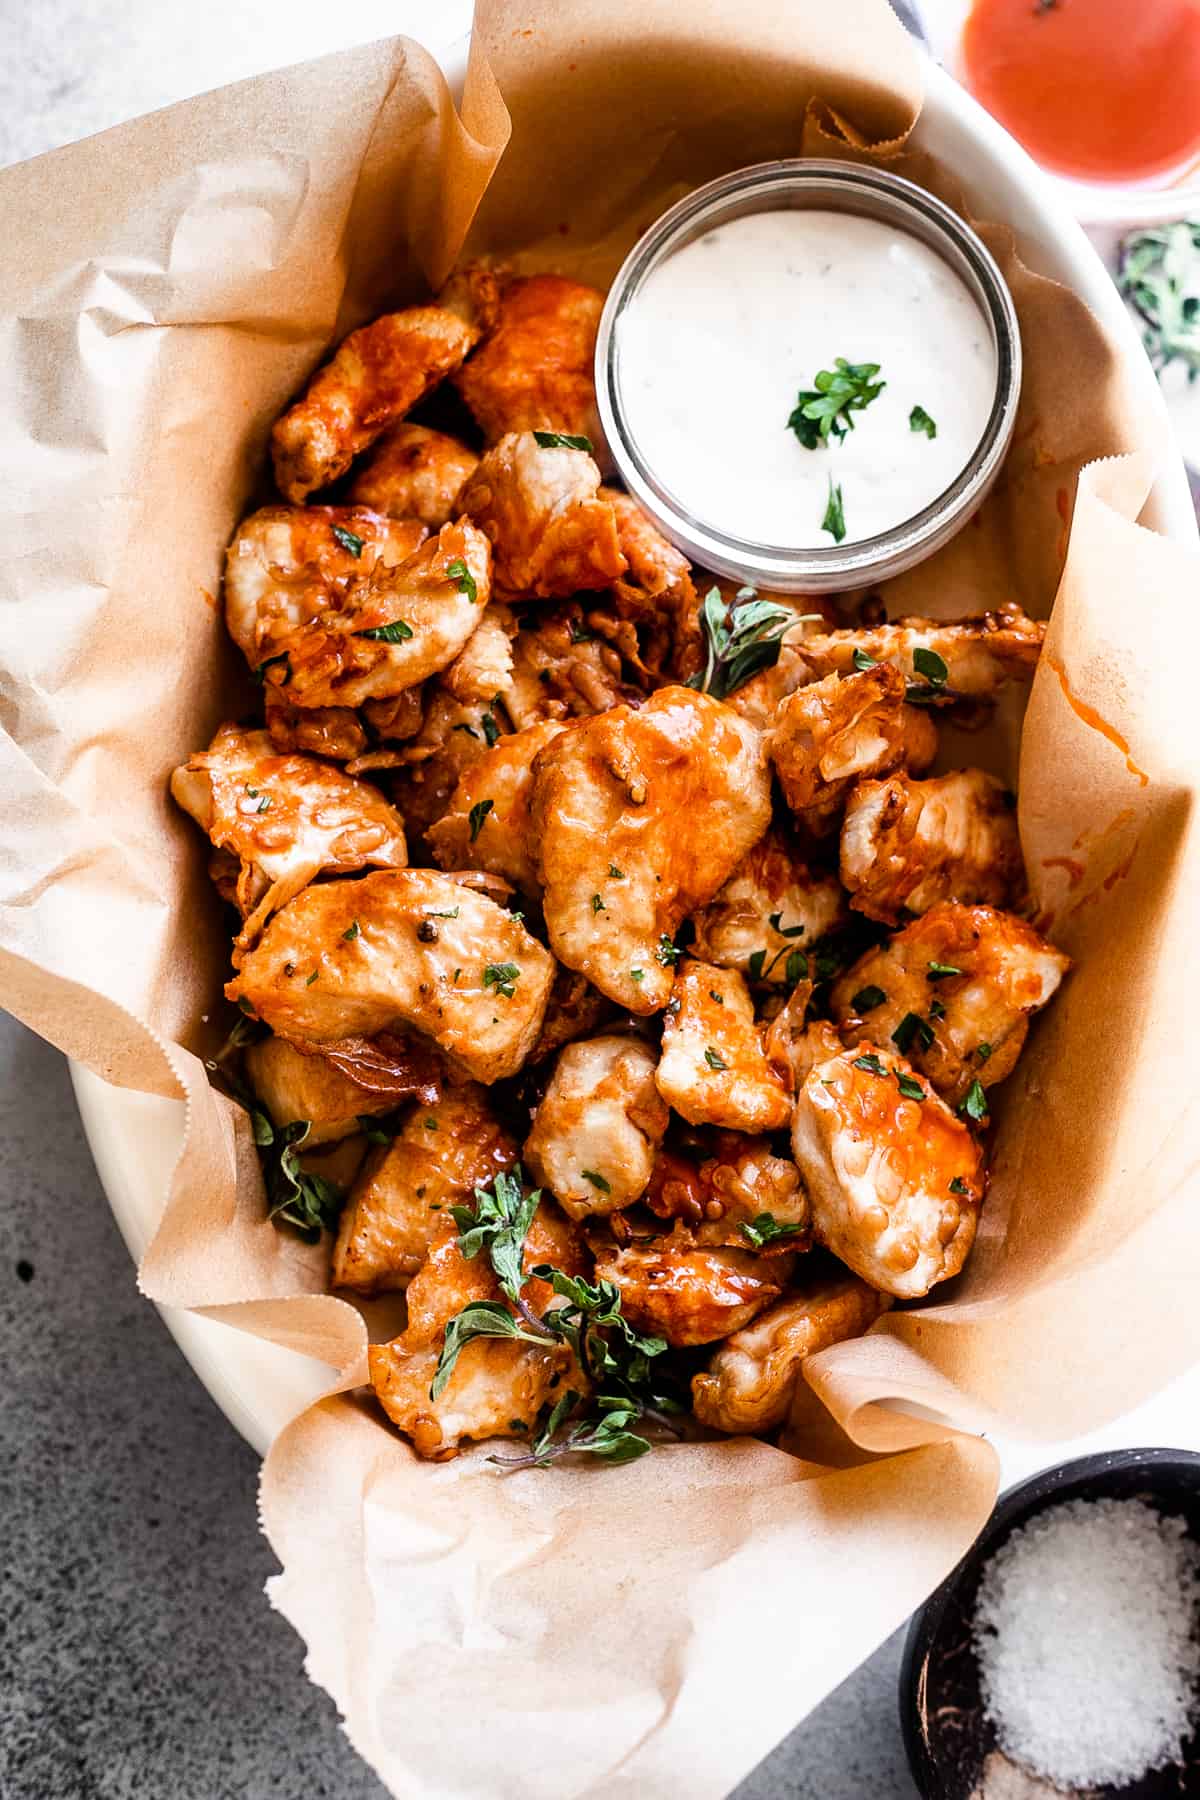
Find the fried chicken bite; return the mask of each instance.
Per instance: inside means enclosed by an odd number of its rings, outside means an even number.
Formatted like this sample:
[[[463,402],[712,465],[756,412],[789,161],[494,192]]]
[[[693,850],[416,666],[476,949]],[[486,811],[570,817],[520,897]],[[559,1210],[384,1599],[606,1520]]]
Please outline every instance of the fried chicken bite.
[[[513,658],[512,642],[517,630],[515,618],[507,606],[494,602],[485,607],[478,625],[457,657],[440,673],[439,684],[458,701],[491,705],[506,694],[512,683]]]
[[[1045,625],[1030,619],[1014,602],[998,610],[948,623],[912,616],[870,629],[837,630],[805,640],[802,652],[816,679],[834,673],[849,674],[855,667],[855,654],[895,666],[910,683],[926,686],[926,677],[915,667],[914,654],[918,649],[934,652],[947,665],[946,686],[956,698],[989,699],[1009,680],[1031,680],[1044,641]]]
[[[469,1303],[483,1301],[503,1303],[500,1287],[485,1254],[466,1261],[459,1249],[456,1226],[449,1220],[440,1226],[426,1261],[407,1287],[407,1329],[390,1343],[369,1346],[369,1378],[388,1417],[409,1437],[419,1457],[445,1461],[465,1441],[528,1434],[543,1407],[571,1387],[584,1394],[589,1386],[567,1344],[541,1345],[513,1339],[477,1338],[463,1346],[447,1383],[436,1401],[429,1396],[448,1325]],[[588,1261],[576,1229],[550,1203],[543,1201],[536,1211],[524,1244],[523,1269],[547,1262],[571,1275],[588,1275]],[[530,1277],[522,1288],[522,1299],[541,1314],[555,1301],[548,1284]]]
[[[1025,877],[1013,798],[998,779],[978,769],[969,768],[919,782],[902,771],[882,780],[860,781],[847,800],[840,842],[840,874],[854,909],[886,923],[897,923],[903,913],[920,914],[942,899],[1005,908],[1024,893]]]
[[[807,1020],[807,1011],[812,991],[812,982],[806,979],[801,981],[781,1009],[767,1024],[763,1035],[764,1047],[768,1060],[781,1076],[788,1093],[796,1093],[815,1064],[838,1054],[843,1046],[837,1028],[824,1019]]]
[[[675,1222],[667,1242],[707,1247],[749,1248],[761,1237],[764,1215],[772,1221],[763,1246],[770,1255],[808,1249],[810,1216],[809,1201],[793,1161],[775,1154],[768,1139],[727,1131],[704,1134],[704,1145],[695,1152],[700,1160],[669,1146],[660,1150],[644,1197],[647,1208],[658,1217]]]
[[[670,1106],[692,1125],[709,1124],[750,1134],[779,1130],[788,1123],[791,1108],[781,1078],[766,1058],[747,986],[738,972],[686,958],[679,965],[663,1025],[662,1055],[656,1074],[657,1089]]]
[[[554,954],[619,1004],[640,1015],[655,1012],[670,998],[675,933],[682,920],[714,897],[770,822],[770,788],[759,734],[721,704],[688,688],[660,688],[638,711],[624,705],[569,727],[542,750],[534,761],[533,840],[544,887],[544,915]]]
[[[601,442],[593,375],[596,335],[605,298],[596,290],[556,275],[540,274],[510,279],[502,288],[498,320],[486,339],[452,379],[490,444],[511,432],[544,430],[583,436]]]
[[[524,620],[513,645],[513,669],[511,686],[504,694],[505,709],[518,729],[544,721],[593,716],[619,704],[640,702],[641,692],[625,681],[622,654],[613,644],[603,641],[584,623],[582,610],[576,603],[563,607],[538,611]]]
[[[532,1064],[542,1062],[555,1052],[578,1038],[593,1035],[612,1020],[616,1010],[612,1003],[582,976],[560,964],[557,969],[541,1032],[528,1060]]]
[[[388,754],[387,763],[396,771],[392,784],[393,800],[403,815],[411,838],[423,836],[430,826],[444,815],[463,773],[486,753],[491,728],[499,729],[499,722],[490,704],[459,701],[435,681],[426,690],[428,698],[420,730],[415,737]]]
[[[224,581],[225,620],[230,634],[256,672],[268,660],[285,654],[294,635],[328,611],[342,611],[347,591],[379,568],[392,568],[407,561],[428,537],[426,526],[415,520],[392,521],[364,507],[304,507],[268,506],[253,513],[240,525],[227,550]]]
[[[227,998],[249,1007],[281,1037],[321,1045],[352,1036],[372,1037],[384,1030],[410,1030],[432,1039],[453,1065],[487,1085],[517,1072],[538,1038],[554,973],[553,960],[512,915],[484,896],[432,870],[404,870],[311,887],[277,915],[226,990]]]
[[[339,707],[305,709],[291,705],[280,688],[264,684],[264,709],[266,729],[276,750],[282,754],[294,752],[324,757],[343,763],[353,762],[367,750],[368,737],[362,721],[355,709]]]
[[[794,985],[794,966],[789,980],[789,960],[796,951],[803,953],[846,918],[846,900],[836,876],[807,866],[781,831],[773,828],[751,849],[709,905],[694,915],[694,952],[698,959],[740,972],[745,978],[779,987]]]
[[[949,1104],[957,1104],[976,1078],[987,1088],[1010,1074],[1024,1045],[1031,1017],[1052,998],[1071,962],[1021,918],[986,907],[941,902],[862,958],[833,985],[830,1005],[848,1046],[869,1038],[895,1043]]]
[[[641,628],[643,640],[639,653],[645,668],[657,674],[668,673],[675,681],[684,682],[704,666],[703,640],[696,592],[688,559],[664,537],[633,497],[617,489],[603,488],[601,492],[611,502],[616,516],[619,546],[628,566],[626,574],[614,582],[612,592],[617,615]]]
[[[792,1150],[811,1199],[814,1236],[871,1286],[902,1299],[917,1298],[960,1271],[974,1239],[984,1189],[983,1152],[970,1131],[903,1058],[866,1041],[812,1067],[797,1096],[792,1125]]]
[[[436,530],[455,517],[457,499],[462,487],[478,465],[479,457],[460,441],[444,433],[404,421],[383,433],[366,462],[356,471],[347,491],[351,501],[397,519],[415,519]]]
[[[272,666],[266,670],[265,681],[286,689],[288,699],[301,707],[358,706],[366,702],[391,699],[452,664],[480,623],[490,592],[490,553],[487,539],[467,523],[448,526],[395,567],[380,566],[347,587],[336,610],[332,605],[294,630],[272,633]]]
[[[611,1281],[620,1291],[623,1314],[637,1330],[662,1337],[672,1346],[683,1347],[712,1343],[747,1324],[785,1290],[794,1259],[789,1256],[759,1256],[744,1250],[721,1248],[677,1248],[664,1244],[618,1246],[598,1239],[592,1242],[596,1257],[596,1279]]]
[[[581,590],[603,588],[626,572],[612,501],[600,493],[600,471],[590,455],[581,449],[539,445],[532,431],[505,434],[485,455],[459,497],[459,511],[489,537],[493,548],[495,590],[501,598],[567,597]]]
[[[668,1110],[655,1087],[655,1057],[645,1044],[632,1037],[610,1035],[571,1043],[560,1054],[525,1145],[525,1160],[539,1183],[549,1188],[569,1216],[578,1219],[632,1205],[646,1188],[668,1121]]]
[[[220,728],[207,751],[196,753],[170,776],[171,795],[200,825],[218,851],[227,851],[239,861],[231,896],[246,921],[235,943],[240,951],[253,942],[268,919],[320,873],[352,873],[367,867],[404,868],[408,859],[401,815],[369,784],[358,781],[328,763],[304,756],[279,756],[266,731],[247,731],[229,722]]]
[[[564,728],[553,721],[502,737],[470,766],[459,781],[444,816],[427,829],[426,838],[439,865],[445,869],[480,868],[500,875],[526,894],[536,894],[539,886],[531,840],[532,765],[536,756]]]
[[[393,1097],[363,1088],[322,1055],[305,1055],[283,1039],[269,1036],[245,1048],[244,1067],[251,1087],[276,1128],[302,1120],[308,1121],[311,1128],[304,1142],[305,1150],[336,1142],[360,1130],[360,1118],[385,1113],[395,1104]]]
[[[801,1292],[784,1296],[750,1324],[729,1336],[717,1349],[707,1369],[692,1378],[693,1411],[702,1425],[731,1434],[766,1434],[786,1420],[805,1358],[842,1341],[862,1335],[890,1304],[890,1299],[846,1272],[811,1279]]]
[[[405,1287],[421,1267],[451,1206],[468,1204],[475,1187],[485,1187],[517,1161],[517,1145],[494,1117],[484,1090],[473,1084],[447,1089],[435,1106],[414,1108],[391,1143],[371,1150],[349,1193],[334,1248],[331,1284],[368,1294]]]
[[[835,675],[797,689],[782,702],[766,738],[766,751],[779,779],[786,800],[802,827],[816,837],[835,829],[848,788],[858,778],[881,775],[901,767],[922,772],[937,754],[937,729],[928,713],[905,704],[906,682],[896,669],[883,665],[843,678]]]
[[[302,396],[277,420],[272,433],[272,452],[277,486],[286,499],[298,503],[344,474],[354,459],[461,365],[481,334],[468,306],[454,310],[436,303],[387,314],[348,334],[331,359],[311,377]]]

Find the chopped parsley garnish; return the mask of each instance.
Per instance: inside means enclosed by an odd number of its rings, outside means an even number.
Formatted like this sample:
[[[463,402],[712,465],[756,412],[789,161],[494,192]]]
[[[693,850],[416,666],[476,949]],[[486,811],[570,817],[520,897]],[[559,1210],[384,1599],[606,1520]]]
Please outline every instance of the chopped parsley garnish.
[[[583,1178],[598,1190],[606,1194],[611,1192],[611,1185],[603,1175],[595,1171],[585,1169],[581,1171]]]
[[[624,871],[619,868],[614,864],[610,864],[608,870],[609,877],[613,879],[625,879]]]
[[[575,435],[551,431],[543,431],[535,430],[533,434],[536,442],[540,448],[565,448],[583,451],[590,454],[593,448],[590,438],[585,435]]]
[[[927,965],[927,975],[929,980],[933,981],[961,975],[963,971],[958,967],[931,960]]]
[[[919,1050],[926,1050],[934,1041],[935,1035],[929,1024],[917,1014],[908,1011],[903,1017],[891,1035],[893,1041],[901,1055],[907,1055],[915,1040]]]
[[[458,722],[451,728],[455,731],[460,731],[465,733],[478,740],[480,734],[469,723],[463,722]]]
[[[740,1222],[739,1231],[752,1248],[761,1249],[770,1244],[799,1234],[802,1228],[799,1224],[779,1222],[769,1211],[758,1214],[751,1222]]]
[[[987,1117],[988,1107],[986,1093],[980,1081],[976,1078],[971,1083],[957,1109],[960,1115],[964,1115],[977,1123]]]
[[[449,1380],[460,1353],[467,1344],[479,1337],[517,1339],[545,1347],[545,1335],[524,1330],[513,1315],[502,1303],[494,1301],[476,1301],[470,1303],[446,1325],[441,1353],[429,1392],[430,1400],[437,1401]]]
[[[659,946],[655,953],[656,960],[661,966],[669,968],[675,966],[681,958],[682,951],[675,943],[672,938],[664,934],[660,937]]]
[[[840,442],[854,427],[853,414],[866,408],[883,390],[887,383],[874,380],[880,374],[880,365],[873,363],[853,364],[838,356],[833,370],[821,370],[814,378],[814,389],[799,391],[796,404],[787,421],[787,428],[793,431],[803,448],[814,450],[828,445],[830,437]]]
[[[860,648],[855,648],[852,659],[854,669],[859,672],[865,672],[877,666],[877,660]]]
[[[896,1071],[899,1090],[903,1097],[916,1101],[923,1101],[926,1097],[925,1091],[920,1082],[914,1078]]]
[[[769,979],[781,960],[786,957],[784,967],[785,979],[792,987],[809,974],[808,957],[798,949],[790,949],[786,943],[777,950],[768,964],[766,948],[755,951],[748,957],[748,967],[751,978],[756,981]],[[805,929],[803,925],[782,932],[776,921],[783,915],[775,913],[768,922],[787,939],[800,934]]]
[[[469,568],[462,558],[455,558],[446,565],[445,573],[447,577],[455,582],[460,592],[464,593],[473,605],[477,600],[477,584]]]
[[[969,1190],[962,1177],[956,1176],[949,1182],[949,1191],[957,1195],[965,1196],[969,1196]]]
[[[251,1018],[257,1017],[253,1004],[246,995],[239,995],[237,1001],[237,1005],[244,1014]]]
[[[1151,360],[1160,372],[1177,360],[1187,368],[1190,382],[1200,374],[1200,299],[1196,291],[1197,270],[1200,266],[1200,221],[1184,219],[1157,228],[1137,231],[1122,239],[1118,285],[1144,321],[1143,341]]]
[[[712,1046],[705,1048],[705,1062],[712,1071],[726,1071],[728,1066],[724,1059]]]
[[[521,973],[519,965],[509,962],[498,965],[490,964],[485,967],[483,974],[483,986],[485,990],[492,988],[504,997],[513,998],[515,990],[515,984]]]
[[[306,979],[305,986],[308,987],[314,984],[319,977],[320,971],[318,968]]]
[[[852,997],[851,1006],[854,1012],[861,1013],[875,1009],[886,1001],[887,996],[884,990],[876,985],[868,985],[861,989]]]
[[[300,1165],[299,1154],[311,1130],[311,1121],[297,1120],[281,1127],[274,1127],[261,1110],[253,1109],[251,1116],[255,1144],[267,1152],[263,1159],[269,1218],[275,1223],[291,1225],[306,1242],[317,1242],[323,1231],[335,1230],[344,1197],[341,1189],[322,1175],[306,1172]]]
[[[364,547],[365,540],[338,524],[333,524],[332,529],[332,534],[339,544],[350,554],[356,558],[360,557]]]
[[[830,533],[833,537],[836,543],[841,543],[846,535],[842,489],[840,483],[834,483],[831,475],[828,480],[828,492],[826,509],[822,520],[821,529]]]
[[[947,690],[948,667],[944,659],[936,652],[925,647],[919,647],[913,651],[913,669],[925,678],[924,683],[910,684],[906,690],[905,699],[909,705],[927,705],[955,697]]]
[[[645,972],[640,968],[634,968],[629,971],[632,980],[639,983],[643,981]]]
[[[253,672],[256,680],[261,684],[265,684],[267,671],[274,666],[281,664],[285,665],[282,682],[277,685],[286,685],[291,678],[290,660],[288,652],[284,652],[269,657],[255,667]]]
[[[475,1187],[474,1207],[452,1206],[449,1210],[460,1231],[459,1248],[465,1259],[472,1260],[485,1248],[505,1296],[516,1300],[524,1281],[522,1254],[526,1235],[541,1196],[540,1188],[526,1193],[522,1166],[518,1162],[510,1172],[498,1172],[490,1187]]]
[[[586,644],[594,641],[594,634],[587,629],[579,620],[572,618],[569,624],[569,640],[572,645]]]
[[[424,1121],[424,1128],[428,1131],[436,1132],[440,1129],[438,1120],[430,1114]]]
[[[360,638],[388,643],[394,645],[410,640],[414,635],[412,628],[401,618],[384,625],[357,631],[352,635]]]
[[[354,919],[346,930],[341,934],[343,941],[349,942],[355,940],[360,934],[360,927],[358,919]]]
[[[261,814],[270,809],[272,802],[272,796],[264,794],[259,800],[258,806],[254,809],[257,814]]]
[[[788,927],[782,925],[782,911],[778,911],[768,916],[768,924],[781,936],[788,939],[795,938],[803,934],[806,928],[803,923]]]
[[[931,440],[937,437],[937,427],[936,423],[929,413],[920,405],[914,405],[910,412],[909,419],[910,430],[915,433],[923,433]]]
[[[715,585],[707,592],[700,609],[700,620],[706,644],[706,665],[704,671],[689,678],[687,684],[720,700],[726,699],[753,677],[778,662],[782,638],[792,626],[814,616],[801,615],[774,602],[760,599],[754,589],[742,589],[729,604]]]
[[[591,902],[591,908],[594,915],[607,909],[599,893],[592,895]]]
[[[482,714],[481,723],[485,740],[489,748],[494,746],[498,741],[501,734],[500,729],[492,712],[488,710]]]
[[[946,1008],[942,1002],[937,998],[933,998],[930,1002],[929,1009],[929,1016],[931,1020],[939,1020],[946,1017]]]
[[[982,1042],[976,1048],[975,1053],[982,1063],[990,1058],[993,1053],[993,1047],[990,1043]]]
[[[868,1071],[877,1076],[883,1077],[887,1076],[887,1071],[877,1055],[869,1053],[856,1058],[852,1066]]]
[[[717,1005],[724,1005],[724,996],[715,990],[709,989],[709,996]]]
[[[470,842],[474,844],[488,815],[494,807],[494,799],[488,798],[478,802],[472,806],[469,812],[469,820]]]
[[[437,910],[429,909],[425,916],[432,919],[455,919],[459,917],[461,909],[457,906],[451,909]]]

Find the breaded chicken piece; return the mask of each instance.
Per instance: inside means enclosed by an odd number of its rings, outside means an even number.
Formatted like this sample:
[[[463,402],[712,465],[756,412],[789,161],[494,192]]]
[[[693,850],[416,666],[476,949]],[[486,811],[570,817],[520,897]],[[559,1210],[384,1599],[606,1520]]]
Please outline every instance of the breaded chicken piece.
[[[487,1085],[517,1072],[538,1037],[554,973],[553,960],[514,917],[491,900],[432,870],[405,870],[311,887],[275,918],[225,993],[233,1002],[246,1002],[279,1036],[320,1045],[353,1036],[373,1037],[381,1031],[410,1029],[431,1039],[453,1064]]]
[[[304,1054],[326,1063],[363,1089],[382,1100],[386,1111],[416,1097],[426,1106],[436,1106],[448,1081],[447,1063],[429,1039],[382,1031],[371,1037],[349,1036],[321,1044],[319,1055],[313,1046],[304,1047]]]
[[[619,545],[616,517],[611,501],[600,494],[600,470],[583,449],[539,446],[532,431],[505,434],[485,455],[459,497],[459,511],[489,537],[493,548],[495,590],[500,598],[567,597],[580,590],[602,588],[625,573],[627,565]]]
[[[332,358],[311,377],[303,394],[277,421],[272,432],[272,452],[277,486],[286,499],[299,503],[346,472],[354,459],[461,365],[481,334],[468,306],[453,312],[448,306],[435,304],[389,313],[347,335]]]
[[[431,824],[442,817],[464,772],[483,756],[488,749],[489,719],[497,730],[501,722],[489,704],[460,702],[437,682],[430,684],[422,727],[415,737],[388,755],[388,764],[396,770],[392,788],[394,801],[403,814],[411,837],[423,835]]]
[[[1071,962],[1021,918],[985,907],[941,902],[862,958],[833,985],[830,1005],[847,1046],[868,1038],[895,1043],[952,1106],[960,1101],[974,1080],[989,1088],[1012,1072],[1025,1041],[1031,1017],[1052,998]]]
[[[517,1160],[517,1145],[494,1117],[484,1090],[473,1084],[447,1090],[435,1106],[414,1108],[391,1143],[372,1149],[348,1194],[333,1254],[332,1286],[352,1288],[364,1294],[404,1288],[421,1267],[451,1207],[469,1203],[474,1189],[489,1186],[497,1173],[509,1170]]]
[[[309,1122],[310,1130],[304,1144],[306,1150],[341,1140],[361,1129],[359,1118],[387,1113],[396,1103],[391,1095],[374,1093],[360,1086],[323,1056],[303,1054],[283,1039],[269,1036],[245,1048],[244,1065],[250,1085],[275,1126],[282,1127],[301,1119]]]
[[[507,606],[494,602],[486,607],[477,627],[458,656],[441,673],[438,684],[456,699],[463,702],[490,705],[505,695],[511,686],[513,665],[512,642],[517,630],[516,620]]]
[[[764,1034],[764,1047],[768,1060],[780,1074],[789,1093],[796,1093],[815,1064],[839,1053],[843,1043],[836,1027],[822,1019],[805,1022],[813,984],[809,979],[800,982],[783,1007],[767,1025]]]
[[[782,1129],[789,1121],[791,1107],[779,1074],[767,1061],[747,985],[737,972],[686,958],[679,965],[663,1025],[662,1054],[655,1079],[660,1093],[670,1106],[692,1125],[707,1124],[752,1134]]]
[[[946,686],[954,695],[978,699],[991,698],[1009,679],[1031,680],[1040,653],[1046,626],[1029,618],[1015,602],[995,611],[949,623],[911,616],[870,629],[839,630],[806,639],[802,650],[815,678],[837,673],[849,674],[855,667],[856,652],[896,667],[907,680],[920,687],[927,685],[927,678],[914,666],[913,655],[918,648],[934,652],[947,666]]]
[[[596,1279],[611,1281],[620,1291],[623,1314],[637,1330],[663,1337],[672,1346],[683,1347],[709,1343],[743,1327],[785,1290],[794,1260],[791,1256],[762,1257],[743,1250],[723,1248],[675,1248],[665,1244],[617,1246],[600,1239],[594,1241]]]
[[[614,1035],[573,1042],[561,1052],[523,1151],[530,1170],[574,1219],[605,1213],[633,1204],[646,1188],[668,1121],[668,1109],[655,1087],[655,1056],[645,1044],[632,1037]]]
[[[850,784],[859,778],[885,774],[902,767],[921,772],[933,762],[938,742],[936,727],[928,713],[905,704],[906,682],[896,669],[882,665],[844,678],[834,675],[798,689],[780,703],[774,724],[766,736],[766,752],[778,776],[786,800],[800,824],[813,835],[825,835],[835,828]]]
[[[265,681],[285,689],[287,698],[301,707],[352,706],[392,698],[452,664],[479,625],[490,593],[490,554],[487,539],[468,524],[446,525],[440,533],[395,567],[379,567],[346,589],[338,611],[331,607],[284,637],[276,631],[271,642],[284,656],[266,671]]]
[[[425,526],[415,520],[395,521],[362,507],[306,507],[268,506],[249,516],[239,527],[227,549],[224,582],[225,617],[229,632],[252,668],[259,671],[266,660],[284,654],[295,634],[326,612],[343,610],[347,591],[379,567],[395,567],[409,559],[429,535]]]
[[[564,728],[553,721],[502,737],[468,768],[460,780],[442,818],[430,826],[425,836],[439,865],[445,869],[480,868],[500,875],[526,894],[536,894],[539,886],[531,840],[530,804],[533,790],[532,766],[536,755]]]
[[[1018,901],[1025,889],[1024,869],[1013,798],[997,778],[971,767],[921,782],[902,772],[883,780],[862,781],[853,789],[847,802],[840,843],[840,873],[854,909],[886,923],[897,923],[905,912],[920,915],[941,899],[1003,907]]]
[[[868,1041],[814,1066],[797,1095],[792,1128],[793,1154],[810,1193],[814,1236],[873,1287],[900,1298],[915,1299],[960,1271],[974,1239],[984,1181],[982,1149],[969,1130],[904,1059]]]
[[[703,1425],[732,1434],[764,1434],[782,1424],[788,1413],[804,1359],[837,1343],[863,1334],[890,1304],[890,1299],[848,1273],[826,1275],[808,1282],[802,1292],[785,1297],[720,1345],[706,1370],[692,1378],[693,1411]]]
[[[408,861],[402,818],[375,788],[316,758],[278,755],[266,731],[247,731],[230,722],[221,726],[207,751],[196,753],[170,776],[171,796],[199,823],[217,850],[227,850],[240,860],[233,897],[246,922],[235,943],[240,951],[254,941],[268,919],[320,873],[353,873],[367,867],[404,868]]]
[[[602,488],[601,493],[610,500],[616,516],[619,545],[628,565],[627,573],[613,584],[614,603],[619,617],[634,622],[642,631],[641,653],[646,668],[658,675],[669,674],[675,681],[685,682],[704,666],[703,638],[696,592],[688,560],[663,535],[632,497],[618,489]]]
[[[712,1153],[696,1161],[672,1149],[659,1150],[644,1202],[656,1216],[675,1221],[672,1244],[682,1237],[698,1246],[748,1248],[761,1233],[754,1223],[768,1216],[778,1230],[768,1233],[765,1246],[768,1254],[808,1249],[810,1208],[797,1168],[789,1159],[775,1155],[768,1140],[725,1131],[712,1134]]]
[[[694,954],[702,960],[738,971],[748,979],[778,987],[794,986],[795,964],[789,981],[789,958],[798,950],[803,958],[815,943],[847,917],[845,896],[835,876],[804,864],[782,832],[772,828],[749,852],[709,905],[695,915]]]
[[[713,898],[770,822],[770,787],[759,734],[720,703],[685,687],[660,688],[639,711],[623,706],[569,727],[540,752],[534,763],[533,840],[544,886],[544,913],[551,945],[560,960],[583,973],[606,995],[639,1015],[658,1011],[670,998],[675,932],[683,919]]]
[[[793,596],[762,589],[756,592],[757,598],[796,615],[796,622],[781,633],[778,660],[729,694],[726,702],[750,722],[765,731],[773,725],[780,704],[790,693],[814,680],[814,674],[804,656],[804,647],[811,638],[822,635],[838,621],[833,602],[818,595]],[[716,584],[728,603],[736,599],[739,590],[735,582],[719,580]]]
[[[416,519],[436,530],[455,518],[458,493],[478,465],[479,457],[460,441],[444,433],[404,421],[383,433],[367,461],[356,471],[347,491],[350,500],[396,519]]]
[[[592,716],[622,703],[640,703],[641,691],[625,681],[621,652],[612,644],[597,637],[584,620],[582,608],[575,604],[527,615],[513,645],[512,685],[504,694],[504,707],[518,729],[544,721]]]
[[[294,752],[325,757],[344,763],[352,762],[366,751],[368,744],[367,732],[357,712],[350,708],[338,707],[305,709],[291,705],[280,688],[264,684],[264,710],[266,727],[276,751],[282,754]]]
[[[477,1338],[463,1347],[447,1383],[436,1402],[429,1397],[447,1326],[467,1305],[477,1301],[502,1302],[501,1290],[485,1254],[468,1261],[460,1254],[455,1224],[448,1220],[435,1238],[427,1260],[407,1288],[407,1330],[390,1343],[369,1346],[369,1378],[387,1415],[411,1440],[418,1456],[436,1461],[453,1457],[462,1441],[521,1435],[532,1430],[543,1406],[571,1388],[583,1394],[588,1386],[567,1344],[543,1345],[510,1339]],[[571,1275],[587,1275],[587,1259],[576,1230],[550,1202],[540,1203],[524,1243],[524,1270],[547,1262]],[[523,1300],[541,1314],[555,1298],[548,1284],[529,1278],[522,1289]]]
[[[581,1037],[593,1035],[611,1021],[616,1010],[611,1002],[578,973],[558,965],[541,1033],[528,1060],[531,1064],[543,1061],[565,1045]]]
[[[593,374],[596,336],[605,298],[597,290],[555,275],[541,274],[511,279],[502,289],[498,323],[471,358],[452,378],[490,444],[513,431],[548,430],[600,440]]]

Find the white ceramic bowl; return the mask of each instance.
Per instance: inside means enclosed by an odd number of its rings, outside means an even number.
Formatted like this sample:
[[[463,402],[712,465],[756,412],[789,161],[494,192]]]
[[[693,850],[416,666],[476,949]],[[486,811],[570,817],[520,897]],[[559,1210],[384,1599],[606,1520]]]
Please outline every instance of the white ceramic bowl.
[[[1059,192],[1014,140],[935,64],[927,64],[927,100],[914,140],[955,170],[977,215],[1006,220],[1014,227],[1023,257],[1030,266],[1072,288],[1086,301],[1127,356],[1145,408],[1161,422],[1165,442],[1171,440],[1165,405],[1135,328],[1102,263]],[[83,1123],[109,1202],[133,1258],[139,1259],[155,1227],[166,1182],[182,1141],[183,1109],[180,1103],[130,1094],[110,1087],[86,1069],[72,1065],[72,1074]],[[264,1343],[236,1329],[204,1318],[163,1309],[163,1318],[209,1393],[245,1438],[262,1453],[278,1430],[328,1383],[326,1365]],[[1177,453],[1169,455],[1143,517],[1148,525],[1185,543],[1196,543],[1197,529],[1184,470]],[[448,78],[457,92],[465,73],[466,43],[461,41],[439,55]]]

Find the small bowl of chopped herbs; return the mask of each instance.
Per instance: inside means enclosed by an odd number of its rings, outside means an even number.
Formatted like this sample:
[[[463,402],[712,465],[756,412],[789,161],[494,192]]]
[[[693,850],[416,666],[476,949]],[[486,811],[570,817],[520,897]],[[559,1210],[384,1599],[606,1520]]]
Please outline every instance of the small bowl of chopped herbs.
[[[1041,1472],[1004,1495],[972,1549],[912,1620],[899,1677],[901,1721],[910,1768],[925,1800],[1031,1800],[1076,1795],[1141,1800],[1200,1793],[1200,1454],[1154,1448],[1121,1450],[1084,1457]]]

